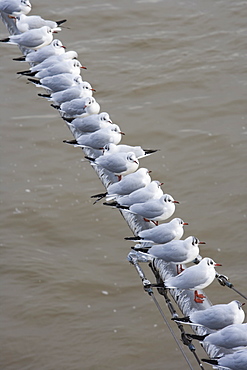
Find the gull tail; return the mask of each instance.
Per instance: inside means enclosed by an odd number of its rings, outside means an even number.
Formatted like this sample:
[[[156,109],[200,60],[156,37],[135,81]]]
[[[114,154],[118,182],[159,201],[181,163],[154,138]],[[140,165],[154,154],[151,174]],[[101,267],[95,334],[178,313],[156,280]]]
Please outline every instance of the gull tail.
[[[28,78],[28,82],[29,81],[35,84],[36,85],[42,85],[40,81],[36,79],[30,78]]]
[[[123,239],[133,241],[138,241],[142,239],[138,236],[134,237],[126,237]]]
[[[27,71],[20,71],[16,73],[19,74],[27,76],[34,77],[37,72],[32,72],[29,70],[25,70]]]
[[[91,198],[98,198],[92,203],[95,204],[105,197],[106,197],[107,193],[107,192],[103,193],[102,193],[91,196]]]
[[[49,94],[43,94],[39,93],[38,96],[45,98],[49,98],[52,96]]]
[[[148,254],[149,247],[147,247],[143,248],[134,246],[135,247],[131,247],[132,250],[133,248],[133,250],[147,254]]]
[[[178,317],[174,317],[170,319],[172,320],[180,323],[187,324],[192,324],[192,322],[190,320],[189,316],[185,316],[187,317],[180,318]]]
[[[120,209],[129,210],[129,207],[128,206],[124,206],[120,205],[116,202],[107,203],[105,202],[102,204],[109,206],[115,207]]]
[[[57,25],[59,26],[67,21],[68,20],[64,19],[62,20],[56,21]]]
[[[5,42],[6,43],[10,41],[10,37],[6,37],[8,38],[1,39],[0,42]]]
[[[144,149],[145,154],[148,155],[152,154],[160,150],[161,149]]]
[[[201,361],[212,365],[218,365],[218,360],[212,359],[201,359]]]
[[[186,333],[186,334],[189,338],[194,339],[201,341],[202,341],[210,334],[201,335],[191,334],[187,333],[189,334]]]
[[[78,144],[76,140],[63,140],[63,144],[64,143],[75,145]]]
[[[88,156],[86,156],[84,157],[90,161],[94,162],[95,160],[96,159]]]
[[[26,57],[25,59],[25,56],[20,56],[22,57],[14,58],[12,59],[15,61],[22,61],[20,62],[25,61]]]
[[[73,118],[67,118],[63,116],[62,119],[67,122],[70,123],[75,119]]]
[[[61,107],[59,105],[51,104],[52,107],[56,109],[59,109]]]

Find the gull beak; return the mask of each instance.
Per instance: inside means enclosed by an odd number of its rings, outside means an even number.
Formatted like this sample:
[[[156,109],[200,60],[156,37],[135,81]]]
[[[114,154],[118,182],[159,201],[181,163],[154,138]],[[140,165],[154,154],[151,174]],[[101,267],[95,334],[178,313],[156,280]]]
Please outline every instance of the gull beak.
[[[92,87],[91,91],[95,92],[97,91],[93,88]]]
[[[205,244],[207,243],[203,241],[199,241],[198,245],[199,244]]]
[[[216,263],[215,262],[215,266],[222,266],[222,264]]]
[[[62,48],[66,49],[67,48],[63,45],[62,44]]]
[[[163,181],[162,183],[161,181],[160,186],[164,185]]]
[[[125,133],[121,132],[120,133],[120,134],[125,135]]]
[[[88,68],[84,66],[82,66],[79,68],[86,69]]]
[[[152,173],[152,170],[149,170],[148,173]]]
[[[173,203],[179,204],[179,201],[174,200]]]
[[[183,225],[190,225],[186,222],[184,222]]]

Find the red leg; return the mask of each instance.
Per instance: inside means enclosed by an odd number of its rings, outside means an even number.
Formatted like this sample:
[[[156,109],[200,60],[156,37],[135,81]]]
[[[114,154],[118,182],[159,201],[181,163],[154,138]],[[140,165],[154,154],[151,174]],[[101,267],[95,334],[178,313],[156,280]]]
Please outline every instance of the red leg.
[[[179,274],[183,271],[184,271],[182,264],[178,264],[180,265],[176,265],[177,270],[177,274]]]
[[[194,301],[198,303],[203,303],[203,298],[207,298],[202,294],[199,294],[197,290],[195,290],[194,295]]]
[[[117,175],[118,179],[119,182],[122,178],[122,176],[121,175]]]

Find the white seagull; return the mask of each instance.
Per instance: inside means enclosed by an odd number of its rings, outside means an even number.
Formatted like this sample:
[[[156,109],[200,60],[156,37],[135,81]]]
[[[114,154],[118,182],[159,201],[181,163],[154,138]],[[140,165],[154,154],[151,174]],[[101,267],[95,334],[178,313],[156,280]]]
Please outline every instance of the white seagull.
[[[76,135],[94,132],[102,128],[108,127],[112,124],[112,120],[110,118],[109,114],[106,112],[102,112],[97,114],[93,114],[89,116],[80,118],[76,118],[70,122],[68,122],[70,127],[76,130]],[[66,93],[66,89],[64,92]]]
[[[92,97],[94,89],[92,87],[89,82],[85,81],[82,81],[81,83],[75,86],[72,86],[67,89],[53,93],[49,94],[38,94],[39,96],[44,97],[48,99],[48,101],[52,101],[56,105],[60,105],[65,102],[80,98]]]
[[[44,26],[38,29],[32,29],[23,33],[15,35],[12,35],[4,39],[0,40],[2,42],[10,44],[22,46],[27,48],[36,50],[45,46],[51,43],[53,39],[53,32],[57,31],[53,31],[50,27]]]
[[[16,20],[16,25],[18,30],[23,33],[31,29],[35,29],[40,28],[43,26],[47,26],[54,30],[55,31],[61,31],[61,29],[59,26],[65,22],[67,21],[65,20],[57,21],[57,22],[49,20],[46,20],[41,17],[37,15],[28,16],[25,14],[21,14],[19,15],[14,17]]]
[[[29,0],[0,0],[0,11],[12,16],[18,16],[21,14],[28,14],[31,10],[31,4]]]
[[[194,290],[195,292],[194,297],[194,301],[198,303],[202,303],[204,298],[205,298],[203,294],[198,294],[198,290],[204,289],[205,288],[212,283],[215,278],[216,273],[215,270],[215,266],[221,266],[221,264],[214,262],[211,258],[205,257],[196,265],[190,267],[186,269],[176,276],[167,278],[164,283],[166,288],[175,288],[189,290]]]
[[[143,203],[151,199],[159,199],[163,194],[161,187],[164,184],[159,181],[155,180],[153,180],[153,181],[146,185],[146,186],[136,190],[135,191],[130,193],[130,194],[117,197],[116,204],[123,206],[130,206],[137,203]],[[111,203],[109,203],[109,205],[114,205]]]
[[[104,146],[106,142],[113,142],[117,143],[121,141],[122,135],[125,133],[121,132],[121,131],[119,126],[115,124],[111,124],[110,126],[103,128],[91,133],[85,134],[80,134],[78,137],[76,134],[76,139],[74,140],[66,140],[63,142],[67,143],[82,147],[89,147],[91,148],[100,150]]]
[[[175,211],[175,204],[176,204],[180,203],[178,201],[174,200],[172,196],[168,194],[164,194],[158,199],[152,199],[144,203],[140,203],[134,204],[130,206],[128,211],[134,214],[137,214],[143,217],[145,221],[152,221],[157,226],[159,221],[163,221],[167,219],[172,216]]]
[[[48,61],[48,58],[65,54],[65,50],[66,48],[59,39],[54,39],[50,44],[45,46],[38,50],[31,50],[26,56],[22,56],[17,58],[12,59],[18,61],[25,61],[29,63],[41,63],[47,59]]]
[[[247,323],[242,324],[233,324],[225,327],[221,329],[216,332],[210,334],[200,335],[192,334],[188,334],[189,337],[195,339],[199,340],[200,342],[209,344],[228,349],[236,349],[240,347],[247,347]]]
[[[202,242],[197,238],[193,236],[189,236],[184,240],[174,240],[164,244],[153,245],[145,254],[153,258],[158,258],[163,260],[168,263],[181,264],[185,264],[191,262],[197,258],[199,254],[199,244],[205,244],[205,242]]]
[[[132,146],[123,144],[119,145],[113,144],[114,143],[109,143],[108,145],[107,143],[103,149],[105,154],[121,152],[127,152],[131,151],[135,153],[135,154],[138,159],[151,155],[151,154],[156,152],[158,150],[148,149],[142,149],[142,147],[140,146]]]
[[[180,218],[175,218],[170,221],[171,222],[161,224],[156,227],[154,227],[150,229],[143,230],[139,232],[137,237],[131,237],[125,238],[126,240],[137,241],[140,243],[143,242],[149,242],[157,244],[164,244],[169,242],[173,240],[176,240],[181,239],[184,233],[184,229],[183,226],[185,225],[189,225]]]
[[[97,102],[93,97],[89,97],[85,98],[76,99],[66,102],[62,103],[59,109],[63,117],[68,118],[84,117],[93,114],[98,114],[100,110],[100,106]]]
[[[73,75],[74,76],[80,75],[81,68],[82,69],[86,69],[86,67],[82,66],[80,62],[78,60],[74,59],[72,60],[65,60],[61,62],[57,62],[57,63],[50,66],[51,67],[44,68],[36,72],[36,71],[32,72],[31,70],[29,71],[25,71],[17,72],[17,74],[25,75],[28,76],[32,76],[36,78],[41,79],[49,76],[53,76],[58,74],[69,73]]]
[[[65,74],[60,74],[46,77],[40,80],[37,80],[32,78],[28,78],[28,80],[35,84],[36,87],[40,87],[50,91],[52,92],[56,92],[65,90],[69,88],[70,87],[75,86],[83,82],[81,76],[74,76],[69,73],[63,73]]]
[[[212,330],[217,330],[222,329],[227,326],[234,324],[239,324],[243,323],[245,316],[242,306],[246,303],[242,303],[236,300],[234,300],[227,304],[220,304],[214,305],[204,310],[200,310],[194,311],[188,316],[181,318],[173,318],[173,320],[179,322],[196,326],[203,326],[208,328]]]
[[[235,352],[230,354],[226,354],[222,357],[217,359],[202,359],[203,362],[210,364],[215,368],[216,367],[221,369],[234,370],[246,370],[247,366],[247,349],[242,349],[244,350],[239,350]]]
[[[48,56],[42,62],[38,62],[38,65],[37,63],[28,70],[23,72],[29,73],[32,72],[38,72],[40,71],[51,67],[58,63],[62,63],[62,62],[78,58],[78,53],[75,51],[69,51],[65,52],[65,47],[61,44],[62,45],[58,47],[58,50],[62,49],[63,51],[62,53],[49,56],[50,52],[49,53],[49,48],[52,49],[56,49],[56,47],[54,41],[58,41],[58,45],[61,42],[58,40],[53,40],[53,42],[45,47],[36,51],[32,51],[28,54],[30,57],[30,59],[32,59],[31,57],[33,53],[38,54],[42,52],[44,53],[46,50]],[[32,62],[32,60],[29,61]]]
[[[121,180],[121,177],[134,172],[138,169],[139,165],[139,161],[138,160],[133,152],[128,152],[130,153],[117,153],[111,154],[104,156],[102,155],[95,159],[86,156],[85,158],[89,159],[90,160],[92,164],[100,166],[108,171],[113,173],[118,176],[118,179]]]

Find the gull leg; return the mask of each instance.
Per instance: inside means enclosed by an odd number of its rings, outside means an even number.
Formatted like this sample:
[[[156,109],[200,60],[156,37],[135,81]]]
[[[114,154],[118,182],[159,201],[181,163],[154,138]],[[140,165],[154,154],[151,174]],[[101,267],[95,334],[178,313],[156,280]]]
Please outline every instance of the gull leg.
[[[199,294],[197,290],[195,290],[194,295],[194,301],[198,303],[203,303],[203,298],[207,298],[202,294]]]

